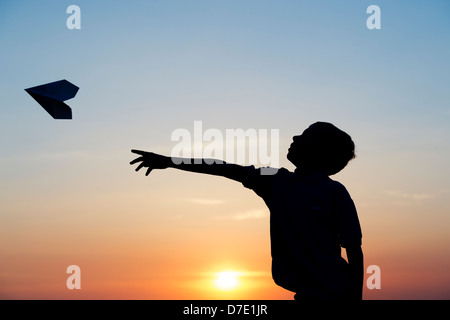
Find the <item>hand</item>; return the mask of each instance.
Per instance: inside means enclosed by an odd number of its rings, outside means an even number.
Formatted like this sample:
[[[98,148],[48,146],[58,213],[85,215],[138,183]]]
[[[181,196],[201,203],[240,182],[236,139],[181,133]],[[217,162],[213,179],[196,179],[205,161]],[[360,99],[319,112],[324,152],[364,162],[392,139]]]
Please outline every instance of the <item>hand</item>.
[[[147,171],[145,175],[148,176],[150,172],[154,169],[164,169],[168,168],[171,162],[170,158],[155,153],[138,150],[131,150],[131,152],[141,156],[130,162],[130,166],[136,163],[141,162],[135,170],[135,171],[139,171],[143,167],[148,167]]]

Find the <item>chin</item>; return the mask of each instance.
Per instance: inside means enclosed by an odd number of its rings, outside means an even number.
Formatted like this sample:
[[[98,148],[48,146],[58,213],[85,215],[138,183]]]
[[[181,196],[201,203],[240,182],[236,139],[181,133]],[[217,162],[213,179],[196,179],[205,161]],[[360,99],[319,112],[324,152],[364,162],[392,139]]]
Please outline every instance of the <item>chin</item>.
[[[291,161],[291,153],[289,149],[286,156],[287,158],[287,159]]]
[[[292,159],[292,154],[289,152],[288,151],[286,158],[287,156],[287,160],[288,160],[293,164],[295,165],[294,161]]]
[[[289,161],[297,168],[298,168],[300,164],[299,165],[298,157],[296,157],[294,153],[292,151],[288,150],[287,156],[286,156]]]

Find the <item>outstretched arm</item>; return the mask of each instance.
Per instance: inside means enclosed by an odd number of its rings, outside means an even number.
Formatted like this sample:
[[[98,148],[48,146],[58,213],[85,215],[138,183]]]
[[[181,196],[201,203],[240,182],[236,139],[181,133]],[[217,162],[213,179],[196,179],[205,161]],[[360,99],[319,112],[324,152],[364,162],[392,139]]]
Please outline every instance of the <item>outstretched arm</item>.
[[[181,170],[199,173],[221,176],[241,182],[245,174],[245,167],[238,165],[225,163],[225,162],[212,159],[198,159],[174,158],[140,150],[133,150],[130,151],[141,156],[130,162],[131,165],[139,163],[135,170],[138,171],[143,167],[147,167],[146,176],[154,169],[158,169],[175,168]]]

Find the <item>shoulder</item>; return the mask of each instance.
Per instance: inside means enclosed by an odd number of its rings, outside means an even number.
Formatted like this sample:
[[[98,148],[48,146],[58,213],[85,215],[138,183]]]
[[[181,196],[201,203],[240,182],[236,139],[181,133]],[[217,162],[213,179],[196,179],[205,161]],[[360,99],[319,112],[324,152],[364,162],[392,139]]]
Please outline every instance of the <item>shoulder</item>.
[[[334,189],[335,187],[335,189],[340,191],[344,191],[346,192],[347,190],[345,186],[340,182],[336,180],[334,180],[330,178],[328,179],[331,186],[332,185]]]
[[[294,172],[289,171],[289,170],[283,167],[275,169],[274,174],[280,176],[294,176]]]
[[[253,166],[245,167],[245,172],[244,176],[241,181],[244,187],[251,189],[257,193],[257,194],[265,199],[269,197],[272,191],[275,184],[285,183],[293,173],[284,168],[276,168],[268,167],[256,168]]]
[[[335,193],[338,197],[347,198],[351,198],[351,197],[346,187],[340,182],[329,178],[329,183],[330,185],[333,189]]]

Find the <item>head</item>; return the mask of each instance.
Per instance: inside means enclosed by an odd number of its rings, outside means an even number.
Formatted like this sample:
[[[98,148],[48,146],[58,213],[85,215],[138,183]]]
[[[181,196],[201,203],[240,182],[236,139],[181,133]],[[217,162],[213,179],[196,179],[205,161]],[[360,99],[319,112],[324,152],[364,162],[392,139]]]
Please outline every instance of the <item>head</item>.
[[[299,169],[312,172],[319,171],[324,171],[329,175],[335,174],[342,170],[348,163],[351,159],[355,158],[355,146],[351,138],[348,134],[329,123],[323,122],[316,122],[307,128],[301,135],[293,137],[293,141],[288,151],[287,158],[291,162]]]

